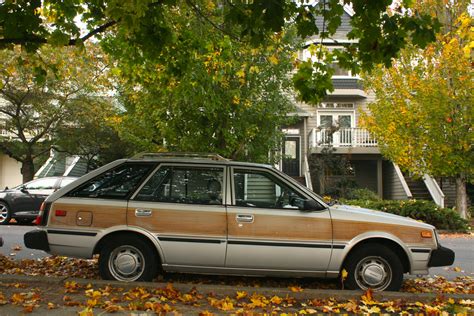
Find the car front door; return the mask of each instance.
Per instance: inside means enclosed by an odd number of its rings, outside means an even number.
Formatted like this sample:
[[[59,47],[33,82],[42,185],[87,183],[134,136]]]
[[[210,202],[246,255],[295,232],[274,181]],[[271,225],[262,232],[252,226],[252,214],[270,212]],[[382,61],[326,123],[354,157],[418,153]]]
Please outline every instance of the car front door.
[[[34,180],[27,183],[22,187],[21,192],[18,192],[15,199],[16,211],[39,211],[41,204],[47,196],[51,194],[54,190],[55,185],[58,180],[57,178],[39,178],[41,179]]]
[[[260,169],[232,167],[232,205],[228,206],[228,242],[226,260],[226,267],[238,269],[256,269],[318,272],[325,273],[330,259],[332,247],[332,227],[329,211],[325,209],[320,211],[303,211],[304,200],[311,199],[302,191],[297,189],[276,173],[267,169]]]
[[[128,225],[145,229],[155,235],[159,241],[163,251],[165,261],[163,266],[224,267],[227,229],[226,220],[226,211],[224,198],[225,166],[166,164],[161,164],[156,172],[150,177],[129,202],[127,214]]]

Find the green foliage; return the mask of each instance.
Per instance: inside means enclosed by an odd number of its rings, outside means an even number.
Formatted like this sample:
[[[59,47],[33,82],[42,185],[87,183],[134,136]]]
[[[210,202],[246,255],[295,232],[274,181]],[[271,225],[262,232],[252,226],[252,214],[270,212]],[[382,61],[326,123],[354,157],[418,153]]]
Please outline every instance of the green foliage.
[[[56,129],[53,137],[54,141],[54,147],[57,151],[79,156],[86,161],[87,172],[115,160],[131,156],[137,150],[137,146],[120,138],[115,126],[118,113],[115,107],[109,98],[90,98],[89,102],[77,105],[71,110],[70,115],[75,118],[73,125],[61,125]]]
[[[40,50],[31,53],[21,50],[17,47],[13,50],[0,50],[0,110],[6,136],[0,136],[0,151],[22,163],[23,181],[31,180],[34,174],[35,161],[48,154],[51,147],[55,131],[62,126],[69,126],[74,123],[73,110],[80,106],[87,105],[93,94],[99,94],[109,89],[108,81],[105,77],[104,72],[107,67],[103,58],[94,47],[89,47],[89,51],[97,54],[87,54],[75,47],[55,48],[48,46],[42,46]],[[46,66],[54,71],[45,72],[43,66]]]
[[[350,190],[348,194],[347,195],[347,199],[352,200],[361,200],[376,201],[380,200],[380,197],[374,192],[373,191],[366,188],[355,188],[357,189]]]
[[[118,67],[113,71],[120,77],[122,101],[126,109],[120,125],[120,133],[123,138],[139,143],[141,148],[154,151],[161,150],[203,152],[214,152],[233,159],[269,162],[268,153],[279,148],[283,137],[278,128],[288,122],[287,113],[294,110],[290,98],[290,82],[288,75],[292,68],[292,55],[295,47],[292,41],[293,36],[291,32],[276,33],[265,45],[257,47],[237,42],[230,37],[214,30],[211,26],[194,17],[185,7],[179,11],[162,11],[163,17],[176,28],[168,35],[174,40],[153,53],[134,42],[125,41],[126,34],[115,34],[104,39],[103,43],[108,53],[116,59]],[[218,20],[220,12],[216,8],[213,18]]]
[[[379,68],[365,76],[365,84],[375,92],[376,100],[370,104],[368,113],[361,113],[361,121],[377,139],[383,155],[403,168],[418,176],[429,174],[435,176],[455,177],[464,182],[474,176],[474,115],[473,107],[474,101],[474,73],[472,69],[472,45],[474,38],[472,30],[472,19],[467,12],[467,2],[419,1],[433,5],[424,8],[438,13],[437,9],[447,15],[443,29],[437,36],[437,42],[429,45],[423,50],[411,45],[402,51],[400,56],[390,68]],[[466,203],[458,203],[457,208],[464,217]],[[465,192],[461,200],[466,200]]]
[[[348,38],[356,40],[342,48],[336,48],[334,54],[340,64],[352,69],[355,74],[358,69],[371,70],[374,64],[390,65],[391,61],[409,41],[423,48],[427,42],[432,41],[438,26],[436,19],[415,7],[411,8],[412,15],[402,13],[406,8],[396,7],[388,0],[378,1],[355,0],[351,1],[327,0],[316,5],[312,2],[297,2],[290,0],[269,1],[265,0],[223,2],[208,0],[169,0],[165,1],[149,0],[126,2],[119,0],[77,0],[71,1],[38,0],[34,1],[5,1],[0,4],[0,48],[11,48],[15,44],[19,44],[31,52],[48,43],[54,45],[80,45],[93,36],[100,37],[111,32],[117,32],[124,43],[134,43],[144,56],[155,55],[165,52],[164,49],[176,40],[176,26],[173,22],[173,16],[186,12],[191,19],[200,19],[214,28],[214,32],[219,32],[239,41],[249,43],[257,47],[271,39],[273,34],[281,32],[289,21],[294,24],[300,37],[332,38],[341,23],[345,5],[351,4],[355,12],[351,22],[352,29]],[[314,65],[314,70],[303,69],[298,79],[302,99],[311,102],[316,102],[326,95],[326,90],[313,88],[319,86],[332,86],[328,76],[328,68],[317,66],[322,60],[320,55]],[[90,32],[82,36],[75,20],[81,20]],[[192,25],[182,25],[180,31],[192,31]],[[322,27],[318,27],[316,23],[318,19],[324,21]],[[308,93],[308,89],[317,93],[317,97]],[[302,84],[302,80],[309,80],[309,84]],[[410,3],[404,0],[403,5]],[[214,12],[218,12],[218,20]]]
[[[452,209],[439,207],[431,201],[419,200],[343,200],[342,203],[349,205],[355,205],[365,208],[372,209],[394,214],[408,217],[425,222],[429,224],[434,225],[437,229],[457,231],[468,231],[468,222],[460,217],[458,213]]]

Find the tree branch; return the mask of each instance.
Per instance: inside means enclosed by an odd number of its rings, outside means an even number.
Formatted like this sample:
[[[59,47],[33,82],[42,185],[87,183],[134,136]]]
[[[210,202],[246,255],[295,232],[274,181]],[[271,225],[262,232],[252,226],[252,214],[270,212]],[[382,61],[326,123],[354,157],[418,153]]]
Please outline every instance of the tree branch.
[[[198,8],[197,5],[190,0],[186,0],[186,3],[194,10],[196,14],[207,22],[213,27],[224,34],[239,42],[242,40],[236,36],[228,32],[224,29],[215,23]]]
[[[21,38],[0,38],[0,45],[11,44],[17,44],[22,45],[28,43],[45,44],[48,42],[47,38],[32,35]],[[100,33],[104,32],[109,28],[117,24],[117,21],[113,20],[106,23],[91,31],[87,34],[80,38],[70,39],[67,45],[72,46],[76,45],[78,41],[85,41],[94,36]]]

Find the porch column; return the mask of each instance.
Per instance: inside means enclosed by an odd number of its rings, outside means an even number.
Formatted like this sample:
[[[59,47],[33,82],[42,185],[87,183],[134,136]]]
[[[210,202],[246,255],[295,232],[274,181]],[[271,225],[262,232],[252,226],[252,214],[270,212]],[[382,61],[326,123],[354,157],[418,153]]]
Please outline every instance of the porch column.
[[[382,166],[382,160],[383,159],[379,158],[377,160],[377,193],[380,198],[383,198],[383,185]]]

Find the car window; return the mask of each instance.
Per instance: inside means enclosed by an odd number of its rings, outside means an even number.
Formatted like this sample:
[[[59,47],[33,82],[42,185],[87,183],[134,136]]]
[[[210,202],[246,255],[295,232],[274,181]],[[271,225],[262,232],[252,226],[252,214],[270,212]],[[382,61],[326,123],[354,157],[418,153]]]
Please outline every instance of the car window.
[[[60,188],[64,187],[69,184],[76,180],[75,178],[63,178],[60,184]]]
[[[57,178],[41,178],[43,179],[38,179],[25,184],[25,188],[28,190],[50,190],[54,189],[54,186],[57,181]]]
[[[268,172],[251,170],[238,169],[234,169],[233,177],[235,194],[235,204],[238,206],[248,207],[267,208],[298,209],[303,209],[305,198],[280,180]]]
[[[138,164],[126,163],[103,173],[93,179],[88,181],[82,185],[68,193],[66,196],[75,197],[106,198],[107,199],[126,199],[138,186],[155,165],[156,164]]]
[[[216,205],[222,204],[223,188],[223,168],[190,167],[170,166],[163,166],[155,173],[143,187],[134,199],[140,201],[149,201],[177,203]]]

